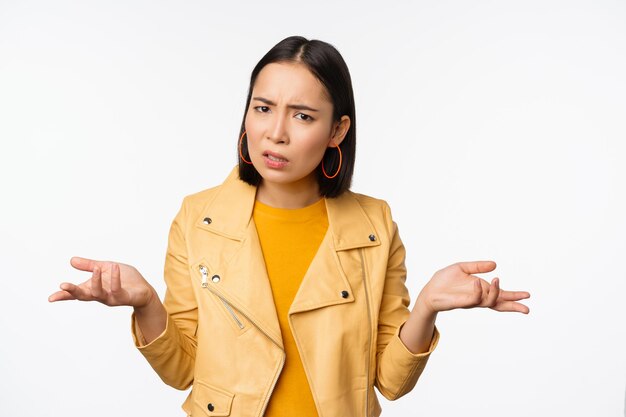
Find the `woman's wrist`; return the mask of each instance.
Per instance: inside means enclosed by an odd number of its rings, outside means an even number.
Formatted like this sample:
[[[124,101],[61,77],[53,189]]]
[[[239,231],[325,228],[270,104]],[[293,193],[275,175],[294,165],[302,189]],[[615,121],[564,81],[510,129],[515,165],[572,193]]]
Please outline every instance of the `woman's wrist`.
[[[155,339],[166,329],[167,317],[167,313],[156,292],[154,291],[148,303],[142,306],[134,306],[134,315],[142,337],[142,343],[143,345],[151,343]]]
[[[417,299],[409,317],[402,327],[399,336],[406,347],[414,354],[420,353],[428,351],[428,347],[430,346],[434,329],[437,312],[432,310],[429,306],[424,296],[420,294]]]
[[[417,297],[413,310],[419,310],[415,313],[424,316],[425,319],[432,319],[436,318],[438,312],[433,308],[432,304],[429,299],[428,294],[425,288],[424,288]]]
[[[148,315],[152,312],[158,311],[162,307],[162,303],[159,298],[158,295],[154,289],[152,288],[147,302],[140,306],[134,306],[134,311],[136,315],[140,315],[144,316]]]

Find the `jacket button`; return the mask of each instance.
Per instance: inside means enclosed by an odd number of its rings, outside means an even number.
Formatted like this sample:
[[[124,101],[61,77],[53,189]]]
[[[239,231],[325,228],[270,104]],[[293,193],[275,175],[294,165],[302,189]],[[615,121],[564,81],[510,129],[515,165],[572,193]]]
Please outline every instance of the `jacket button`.
[[[341,293],[342,298],[348,298],[349,294],[348,291],[344,290]]]
[[[215,275],[212,277],[212,281],[215,283],[218,283],[220,281],[220,277],[219,275]]]
[[[212,403],[208,403],[207,407],[209,411],[214,411],[214,405]]]
[[[212,223],[212,219],[210,217],[206,217],[203,219],[203,223],[208,225]]]
[[[371,241],[375,241],[376,239],[376,238],[374,234],[370,234],[369,236],[369,240]]]

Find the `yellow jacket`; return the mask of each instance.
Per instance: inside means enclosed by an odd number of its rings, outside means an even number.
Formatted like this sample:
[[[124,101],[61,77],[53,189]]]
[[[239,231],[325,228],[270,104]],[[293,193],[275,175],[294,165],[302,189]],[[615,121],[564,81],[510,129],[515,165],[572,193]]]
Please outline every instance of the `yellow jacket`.
[[[166,330],[157,338],[146,345],[133,315],[131,328],[135,345],[166,384],[181,390],[193,386],[182,408],[190,416],[262,416],[283,367],[285,356],[277,315],[252,214],[256,188],[240,181],[236,167],[222,185],[187,196],[171,225],[164,274],[167,287],[164,302],[168,315]],[[304,278],[289,310],[289,320],[320,417],[347,416],[380,416],[381,409],[374,386],[390,401],[407,394],[414,386],[439,338],[436,328],[428,353],[412,354],[398,337],[399,331],[409,315],[409,294],[405,284],[405,250],[386,202],[348,191],[339,197],[325,200],[329,223],[328,231]]]

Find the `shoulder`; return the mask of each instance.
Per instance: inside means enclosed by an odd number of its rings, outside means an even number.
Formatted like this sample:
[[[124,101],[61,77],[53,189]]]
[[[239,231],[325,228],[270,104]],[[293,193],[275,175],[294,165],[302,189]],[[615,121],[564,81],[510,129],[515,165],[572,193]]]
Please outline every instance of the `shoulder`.
[[[208,207],[212,206],[216,199],[223,189],[225,185],[221,184],[185,195],[182,199],[175,220],[180,223],[186,225],[186,229],[191,227],[195,223],[202,221],[203,218],[207,216],[209,212]]]
[[[215,186],[198,191],[188,194],[183,197],[182,205],[186,207],[191,209],[199,207],[203,207],[213,200],[219,193],[223,185],[219,185]]]
[[[386,200],[363,194],[350,191],[346,191],[350,197],[356,201],[370,221],[374,227],[379,233],[384,231],[384,235],[391,240],[391,239],[396,232],[397,226],[393,219],[390,207]]]
[[[350,191],[345,191],[350,195],[356,200],[365,212],[370,218],[374,217],[374,218],[378,217],[386,221],[391,219],[391,210],[389,204],[385,200],[368,195],[363,194]]]
[[[220,205],[237,203],[242,200],[250,197],[252,187],[239,179],[237,169],[235,166],[221,184],[200,190],[187,195],[183,198],[181,210],[191,215],[198,213],[214,203],[218,199],[216,204]]]

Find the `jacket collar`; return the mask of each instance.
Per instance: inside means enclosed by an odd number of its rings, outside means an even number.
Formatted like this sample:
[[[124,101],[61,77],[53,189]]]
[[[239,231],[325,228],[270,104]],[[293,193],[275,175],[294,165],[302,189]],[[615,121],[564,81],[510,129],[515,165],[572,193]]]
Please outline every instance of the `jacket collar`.
[[[238,167],[234,167],[212,200],[207,203],[200,216],[196,221],[196,225],[201,228],[234,240],[243,240],[252,217],[257,187],[249,185],[239,178]],[[336,251],[352,249],[362,247],[376,246],[380,244],[376,230],[352,191],[347,191],[335,198],[325,198],[330,231],[332,238],[333,246]],[[208,216],[211,220],[209,224],[205,220]]]

